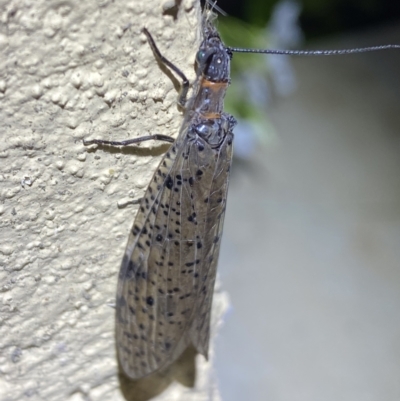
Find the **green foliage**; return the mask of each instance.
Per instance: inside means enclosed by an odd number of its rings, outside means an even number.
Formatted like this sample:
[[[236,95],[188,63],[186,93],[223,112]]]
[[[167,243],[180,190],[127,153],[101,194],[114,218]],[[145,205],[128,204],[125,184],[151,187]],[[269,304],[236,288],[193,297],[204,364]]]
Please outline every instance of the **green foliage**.
[[[252,26],[232,17],[227,17],[219,20],[218,27],[219,32],[226,46],[246,48],[268,48],[268,37],[266,29]],[[245,54],[235,53],[232,63],[232,75],[250,69],[263,73],[267,70],[263,56],[256,54]]]

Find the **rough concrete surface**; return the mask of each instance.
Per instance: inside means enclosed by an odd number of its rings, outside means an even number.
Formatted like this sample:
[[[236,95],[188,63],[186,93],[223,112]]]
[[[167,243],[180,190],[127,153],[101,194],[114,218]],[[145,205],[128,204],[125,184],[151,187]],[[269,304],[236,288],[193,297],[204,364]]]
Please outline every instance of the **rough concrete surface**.
[[[181,121],[181,114],[176,105],[178,82],[162,72],[141,30],[144,25],[150,30],[163,53],[193,79],[194,55],[199,42],[199,5],[196,0],[170,1],[76,1],[16,0],[1,2],[0,9],[0,117],[1,131],[0,154],[0,306],[0,400],[101,400],[146,399],[158,392],[157,385],[137,387],[118,378],[114,344],[114,302],[117,272],[136,209],[125,203],[142,195],[166,147],[155,142],[143,144],[139,149],[86,148],[82,143],[82,138],[122,139],[156,133],[177,135]],[[158,399],[198,399],[217,394],[211,379],[210,365],[201,360],[195,389],[174,383]],[[170,383],[165,379],[161,387]]]

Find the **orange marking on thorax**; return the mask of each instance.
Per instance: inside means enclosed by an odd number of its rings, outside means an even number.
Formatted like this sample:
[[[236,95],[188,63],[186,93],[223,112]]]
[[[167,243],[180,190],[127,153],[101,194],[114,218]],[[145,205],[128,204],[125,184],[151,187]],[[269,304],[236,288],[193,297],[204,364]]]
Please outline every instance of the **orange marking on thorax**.
[[[200,87],[203,88],[208,88],[213,92],[218,93],[219,91],[224,89],[228,87],[228,82],[213,82],[208,80],[203,77],[201,78]],[[209,119],[217,119],[221,117],[221,113],[210,112],[208,113],[202,113],[202,117]]]
[[[221,114],[219,113],[203,113],[201,114],[204,118],[209,119],[217,119],[221,117]]]
[[[201,81],[200,86],[204,88],[209,88],[214,91],[214,90],[217,91],[221,89],[229,87],[227,82],[213,82],[202,78]]]

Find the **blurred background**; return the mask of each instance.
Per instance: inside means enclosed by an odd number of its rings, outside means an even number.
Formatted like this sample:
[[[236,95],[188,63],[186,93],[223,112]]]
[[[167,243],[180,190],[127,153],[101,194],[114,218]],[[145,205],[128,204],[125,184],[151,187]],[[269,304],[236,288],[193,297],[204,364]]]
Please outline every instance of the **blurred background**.
[[[235,139],[235,152],[219,269],[223,289],[229,293],[231,304],[218,335],[216,345],[216,373],[224,400],[325,401],[398,401],[400,396],[400,64],[400,50],[334,57],[291,57],[234,54],[232,85],[228,92],[227,109],[240,120]],[[400,2],[376,0],[362,1],[309,0],[301,2],[257,0],[221,1],[217,4],[231,16],[218,18],[218,26],[227,45],[245,47],[328,49],[347,48],[400,42]]]

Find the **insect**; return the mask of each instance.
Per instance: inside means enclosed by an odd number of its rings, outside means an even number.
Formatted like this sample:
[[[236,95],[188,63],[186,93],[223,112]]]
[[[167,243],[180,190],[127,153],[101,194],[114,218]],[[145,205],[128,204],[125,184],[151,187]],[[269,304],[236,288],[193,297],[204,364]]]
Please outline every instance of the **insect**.
[[[127,375],[134,379],[143,377],[175,361],[189,344],[193,343],[199,353],[207,357],[209,341],[209,330],[212,299],[222,232],[232,154],[233,128],[236,122],[232,116],[223,112],[223,99],[229,83],[230,62],[231,54],[222,43],[216,30],[208,19],[204,19],[203,26],[204,38],[196,57],[197,79],[194,85],[194,96],[186,103],[189,82],[180,71],[161,55],[148,31],[143,29],[154,52],[160,60],[174,70],[182,79],[182,90],[179,101],[187,110],[179,135],[163,158],[150,183],[142,200],[130,234],[120,270],[117,290],[116,339],[120,364]],[[94,143],[120,146],[155,139],[173,142],[169,136],[155,135],[121,142],[111,142],[98,140],[84,141],[85,146]]]
[[[230,169],[232,158],[233,129],[236,123],[234,118],[223,111],[223,100],[230,81],[230,62],[233,52],[255,52],[259,53],[303,55],[316,54],[341,54],[400,47],[395,45],[381,46],[373,48],[318,52],[255,50],[231,48],[225,46],[212,22],[212,13],[206,9],[202,24],[203,39],[196,56],[197,76],[193,86],[193,96],[187,101],[189,83],[184,74],[161,54],[149,32],[143,29],[150,45],[159,60],[173,70],[183,80],[179,103],[186,109],[182,126],[176,141],[165,135],[151,135],[119,142],[96,140],[83,141],[85,145],[93,144],[123,146],[154,139],[173,143],[161,161],[141,201],[129,238],[119,273],[116,308],[116,339],[119,361],[125,373],[132,379],[138,379],[166,367],[176,360],[191,342],[199,353],[207,358],[209,342],[211,305],[225,212]]]

